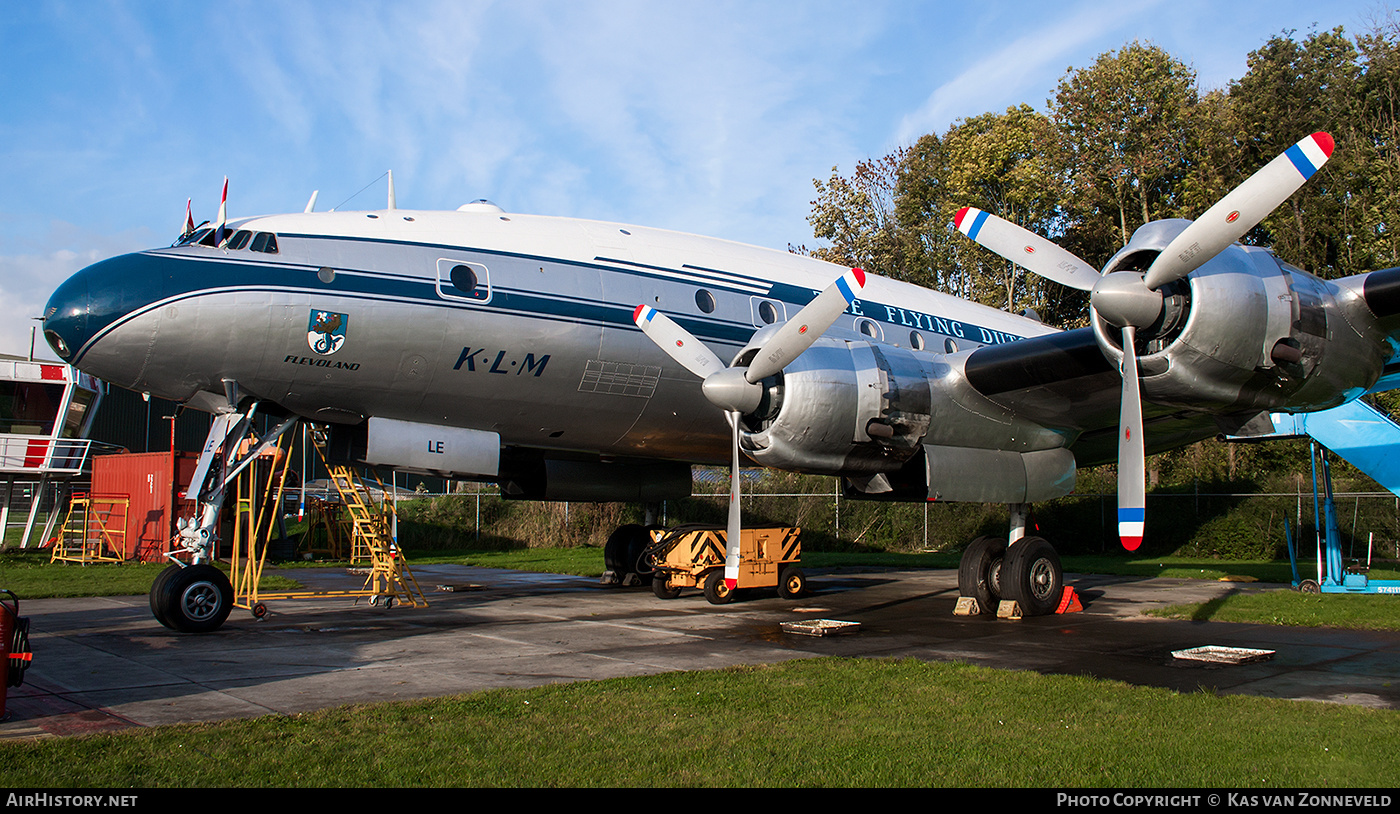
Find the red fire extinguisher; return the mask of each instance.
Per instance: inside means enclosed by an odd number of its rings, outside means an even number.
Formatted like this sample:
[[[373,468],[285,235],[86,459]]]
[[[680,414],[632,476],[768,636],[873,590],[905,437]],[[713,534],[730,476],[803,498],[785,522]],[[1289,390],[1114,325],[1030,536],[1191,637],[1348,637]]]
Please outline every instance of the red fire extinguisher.
[[[28,643],[29,619],[19,616],[19,599],[13,592],[6,589],[0,589],[0,598],[0,718],[4,718],[6,711],[7,688],[22,686],[24,673],[31,664],[32,656]]]

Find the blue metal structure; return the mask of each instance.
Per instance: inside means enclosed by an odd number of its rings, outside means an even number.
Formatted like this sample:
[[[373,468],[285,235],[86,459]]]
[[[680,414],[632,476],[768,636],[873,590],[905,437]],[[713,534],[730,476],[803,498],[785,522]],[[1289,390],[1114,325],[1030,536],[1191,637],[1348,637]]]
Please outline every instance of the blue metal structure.
[[[1310,593],[1400,594],[1400,580],[1374,580],[1369,578],[1370,556],[1364,565],[1358,560],[1347,566],[1343,558],[1327,450],[1342,457],[1394,494],[1400,497],[1400,427],[1387,416],[1364,402],[1357,400],[1337,408],[1308,415],[1271,415],[1277,437],[1308,436],[1312,439],[1311,454],[1315,519],[1319,519],[1321,549],[1318,558],[1316,579],[1300,579],[1293,537],[1284,521],[1295,588]],[[1321,494],[1319,490],[1318,460],[1322,469]]]

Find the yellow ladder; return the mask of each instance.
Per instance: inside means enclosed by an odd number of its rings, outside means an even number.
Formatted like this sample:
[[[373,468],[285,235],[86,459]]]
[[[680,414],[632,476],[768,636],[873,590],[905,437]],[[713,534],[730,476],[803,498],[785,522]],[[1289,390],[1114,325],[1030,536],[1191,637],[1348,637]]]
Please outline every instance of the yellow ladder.
[[[51,553],[51,562],[60,561],[84,563],[99,562],[122,562],[124,558],[129,499],[122,497],[77,493],[72,496],[61,531]]]
[[[371,567],[364,589],[370,593],[371,604],[406,604],[416,607],[427,607],[427,602],[392,535],[393,506],[377,477],[381,498],[377,503],[369,488],[350,466],[330,465],[326,457],[324,431],[314,427],[311,434],[317,451],[350,519],[352,542],[352,562],[370,561]]]

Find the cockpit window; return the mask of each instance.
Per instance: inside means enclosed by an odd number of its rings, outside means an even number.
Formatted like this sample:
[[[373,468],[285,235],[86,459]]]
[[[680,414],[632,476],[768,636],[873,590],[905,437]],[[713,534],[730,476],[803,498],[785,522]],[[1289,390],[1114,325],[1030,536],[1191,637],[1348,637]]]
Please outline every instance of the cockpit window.
[[[176,247],[189,245],[196,242],[206,235],[209,230],[205,227],[209,222],[206,220],[193,230],[187,233],[182,234],[172,245]]]
[[[278,247],[276,235],[272,233],[260,232],[253,237],[250,249],[256,252],[272,253],[273,254],[278,253]]]
[[[234,234],[232,238],[227,243],[226,247],[231,250],[238,250],[243,248],[248,243],[252,236],[252,232],[245,230],[240,230]]]

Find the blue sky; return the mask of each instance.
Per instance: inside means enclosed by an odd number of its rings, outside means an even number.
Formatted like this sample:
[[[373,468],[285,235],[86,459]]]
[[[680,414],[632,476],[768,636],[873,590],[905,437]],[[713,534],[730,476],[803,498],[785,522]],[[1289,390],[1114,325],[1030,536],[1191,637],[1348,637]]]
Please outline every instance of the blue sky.
[[[230,177],[230,217],[302,210],[312,190],[320,190],[318,210],[336,206],[393,168],[399,208],[444,209],[486,197],[510,211],[613,220],[708,234],[777,248],[813,241],[807,219],[814,180],[947,127],[955,120],[1025,102],[1041,110],[1065,72],[1136,39],[1155,43],[1194,67],[1203,88],[1223,87],[1243,74],[1247,54],[1281,31],[1343,26],[1354,34],[1386,8],[1375,2],[1097,0],[946,2],[682,2],[675,0],[304,2],[74,2],[9,3],[0,20],[0,352],[27,353],[30,327],[53,288],[74,270],[114,254],[168,244],[176,235],[189,197],[197,220],[214,217],[223,176]],[[341,208],[382,208],[382,179]]]

